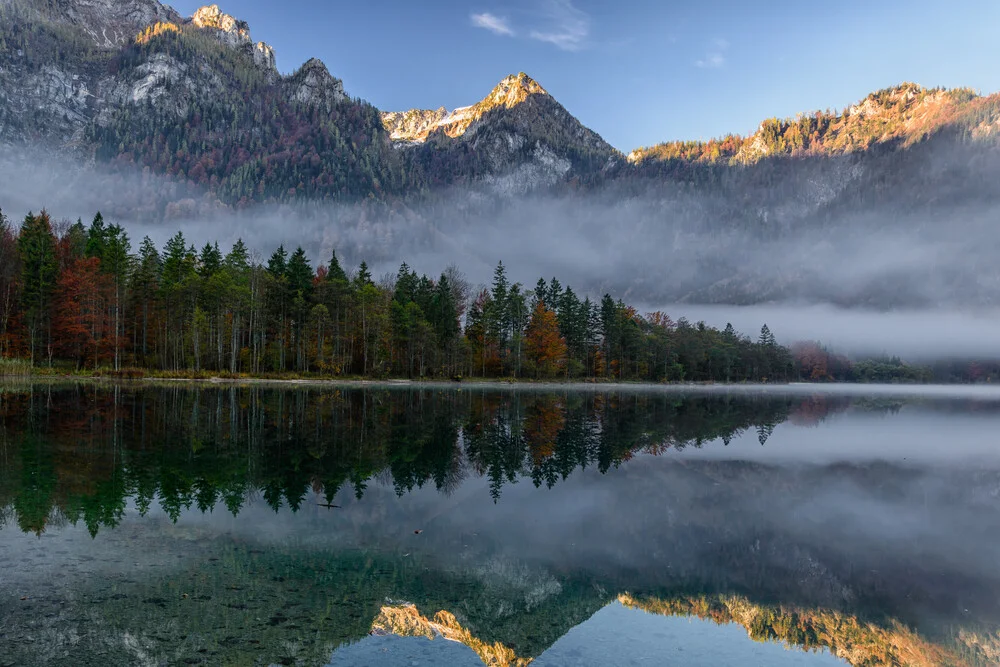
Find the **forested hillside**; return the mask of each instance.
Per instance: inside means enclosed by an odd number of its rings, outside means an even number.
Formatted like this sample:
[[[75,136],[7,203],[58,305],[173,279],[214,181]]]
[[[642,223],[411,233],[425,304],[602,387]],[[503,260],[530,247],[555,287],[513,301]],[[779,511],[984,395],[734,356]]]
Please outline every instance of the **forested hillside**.
[[[215,75],[208,81],[192,84],[185,78],[177,83],[204,87],[190,91],[181,104],[176,87],[112,110],[102,122],[88,127],[85,137],[94,143],[97,159],[117,165],[141,165],[216,192],[223,200],[242,207],[252,202],[295,198],[353,200],[371,196],[399,195],[407,184],[399,154],[392,150],[377,109],[364,102],[346,97],[340,84],[319,60],[310,61],[288,79],[280,80],[247,57],[200,30],[165,30],[134,42],[117,54],[110,66],[114,76],[130,80],[142,75],[149,63],[185,64],[201,63]]]

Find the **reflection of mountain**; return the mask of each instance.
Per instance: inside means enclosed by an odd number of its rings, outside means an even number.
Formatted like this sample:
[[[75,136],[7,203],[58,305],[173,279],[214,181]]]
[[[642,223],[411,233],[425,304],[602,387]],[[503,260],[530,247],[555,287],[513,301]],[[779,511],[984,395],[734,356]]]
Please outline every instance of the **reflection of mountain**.
[[[373,632],[390,633],[401,636],[434,638],[441,637],[451,641],[459,642],[468,646],[483,660],[484,664],[497,667],[524,667],[531,662],[531,658],[518,657],[514,651],[499,642],[488,643],[479,639],[460,624],[454,614],[443,610],[436,613],[432,619],[428,619],[412,604],[384,605],[373,624]]]
[[[825,647],[857,667],[961,667],[994,665],[1000,635],[952,628],[936,641],[894,619],[875,621],[853,611],[763,602],[738,594],[694,595],[661,591],[641,595],[617,594],[608,579],[579,572],[565,575],[562,583],[539,595],[536,582],[486,578],[472,566],[459,570],[439,567],[432,560],[402,556],[386,557],[366,551],[314,549],[276,544],[232,544],[191,527],[170,535],[170,540],[156,546],[156,557],[138,555],[150,549],[150,533],[135,522],[125,524],[109,553],[143,560],[144,569],[111,585],[67,567],[64,577],[49,577],[31,586],[31,608],[0,600],[0,621],[5,629],[0,645],[16,664],[82,664],[61,659],[71,648],[74,659],[106,652],[114,657],[102,665],[177,664],[198,660],[211,664],[323,665],[337,647],[361,640],[372,632],[414,637],[439,637],[467,645],[489,666],[522,667],[544,653],[566,633],[615,601],[652,613],[741,623],[755,641],[779,640],[806,651]],[[43,648],[26,640],[43,634],[52,640]]]

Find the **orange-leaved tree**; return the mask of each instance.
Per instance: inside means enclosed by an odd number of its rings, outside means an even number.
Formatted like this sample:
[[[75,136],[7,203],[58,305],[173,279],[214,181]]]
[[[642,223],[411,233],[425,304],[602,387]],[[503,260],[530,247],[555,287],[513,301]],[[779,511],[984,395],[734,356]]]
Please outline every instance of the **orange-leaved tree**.
[[[545,306],[544,302],[539,301],[533,313],[526,332],[525,341],[525,348],[529,359],[534,362],[537,377],[551,377],[564,368],[566,363],[567,345],[565,339],[560,336],[556,314]]]
[[[105,305],[101,295],[107,279],[100,273],[100,261],[96,258],[80,258],[73,261],[59,277],[55,293],[53,336],[57,353],[61,356],[76,359],[78,368],[90,361],[96,367],[99,363],[103,339],[107,328]]]

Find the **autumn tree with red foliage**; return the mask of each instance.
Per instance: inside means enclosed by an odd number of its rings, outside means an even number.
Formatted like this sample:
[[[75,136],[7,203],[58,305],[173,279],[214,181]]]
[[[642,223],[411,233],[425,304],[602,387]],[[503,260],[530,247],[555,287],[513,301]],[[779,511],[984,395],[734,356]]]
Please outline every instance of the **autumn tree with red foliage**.
[[[832,353],[817,342],[808,341],[794,344],[791,349],[794,361],[799,370],[800,375],[803,379],[813,381],[828,381],[848,379],[851,365],[850,361],[843,357]]]
[[[566,340],[559,334],[558,321],[554,312],[548,309],[543,301],[539,301],[535,308],[526,332],[525,341],[525,347],[529,360],[535,364],[536,377],[552,377],[565,366],[567,350]]]
[[[106,278],[101,272],[98,258],[77,258],[59,276],[54,299],[53,335],[56,354],[63,358],[76,359],[77,368],[87,365],[98,366],[104,351],[104,337],[107,327],[105,301],[102,295],[108,288]]]

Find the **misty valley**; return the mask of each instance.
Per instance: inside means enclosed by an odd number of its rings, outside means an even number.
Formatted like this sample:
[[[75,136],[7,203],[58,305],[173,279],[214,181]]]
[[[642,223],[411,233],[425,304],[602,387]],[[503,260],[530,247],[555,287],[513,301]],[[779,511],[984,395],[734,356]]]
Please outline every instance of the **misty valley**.
[[[712,665],[994,665],[1000,655],[1000,542],[1000,456],[994,441],[1000,421],[1000,392],[980,387],[937,388],[868,386],[672,387],[383,385],[130,383],[9,380],[0,387],[0,630],[0,665],[102,664],[491,665],[643,664]]]

